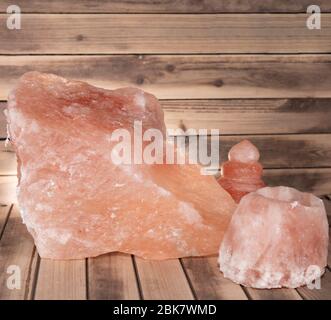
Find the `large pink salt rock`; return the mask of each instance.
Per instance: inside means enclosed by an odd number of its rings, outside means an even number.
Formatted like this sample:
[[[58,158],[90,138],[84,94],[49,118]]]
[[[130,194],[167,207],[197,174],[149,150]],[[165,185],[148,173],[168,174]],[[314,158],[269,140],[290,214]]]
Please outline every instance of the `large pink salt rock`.
[[[289,187],[265,187],[243,197],[236,210],[221,245],[219,259],[220,269],[226,277],[237,283],[254,288],[275,288],[286,287],[293,288],[308,284],[323,274],[327,263],[328,245],[328,224],[326,212],[322,200],[309,193],[304,193]]]
[[[39,253],[43,258],[64,259],[74,259],[96,256],[107,252],[118,251],[135,254],[144,258],[159,259],[207,255],[216,253],[235,206],[234,201],[217,183],[212,176],[201,176],[199,165],[130,164],[117,164],[112,161],[111,148],[115,145],[110,136],[117,129],[126,129],[132,134],[135,121],[142,121],[142,132],[154,127],[165,135],[165,128],[162,109],[155,97],[139,89],[131,88],[112,90],[99,89],[82,82],[70,81],[54,75],[32,72],[24,75],[9,97],[7,114],[10,136],[18,158],[18,199],[23,220],[34,239]]]
[[[263,171],[263,166],[259,163],[260,153],[256,146],[251,143],[250,141],[245,139],[233,146],[228,153],[228,161],[224,162],[221,167],[221,175],[218,180],[219,184],[230,194],[238,204],[242,197],[249,193],[257,190],[265,186],[265,184],[262,179]]]

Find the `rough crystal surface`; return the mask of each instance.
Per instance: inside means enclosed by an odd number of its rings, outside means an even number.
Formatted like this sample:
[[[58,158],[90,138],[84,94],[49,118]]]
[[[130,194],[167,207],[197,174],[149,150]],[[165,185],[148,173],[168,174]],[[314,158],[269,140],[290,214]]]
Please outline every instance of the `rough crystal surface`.
[[[323,201],[311,194],[301,192],[295,189],[287,187],[265,187],[243,197],[236,210],[222,242],[219,258],[220,268],[225,277],[243,285],[256,288],[271,288],[288,287],[293,288],[308,284],[323,274],[327,262],[328,246],[328,223]]]
[[[129,88],[114,90],[99,89],[82,82],[72,81],[53,75],[31,72],[24,75],[8,99],[8,109],[6,113],[11,140],[18,156],[18,199],[23,220],[33,237],[39,253],[43,258],[64,259],[74,259],[96,256],[107,252],[118,251],[134,254],[145,258],[158,259],[207,255],[216,253],[235,206],[233,201],[212,176],[201,176],[199,165],[125,164],[115,165],[110,156],[111,140],[109,135],[117,129],[124,128],[132,132],[135,120],[142,120],[142,131],[155,127],[165,134],[165,128],[162,109],[155,97],[139,89]]]
[[[234,200],[238,203],[243,196],[265,186],[265,185],[262,179],[263,169],[262,165],[258,161],[260,157],[258,149],[248,140],[244,140],[230,148],[228,155],[229,161],[223,162],[221,170],[221,175],[218,181],[223,188],[230,193]]]

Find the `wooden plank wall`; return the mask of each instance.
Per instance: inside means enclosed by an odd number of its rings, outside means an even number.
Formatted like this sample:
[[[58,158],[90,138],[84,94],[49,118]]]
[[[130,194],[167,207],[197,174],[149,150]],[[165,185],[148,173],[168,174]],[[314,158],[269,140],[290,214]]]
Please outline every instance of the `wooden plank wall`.
[[[198,1],[184,0],[105,1],[89,0],[72,1],[58,0],[23,0],[14,2],[22,9],[22,30],[8,30],[5,26],[9,1],[0,1],[0,101],[0,109],[4,108],[7,95],[20,75],[31,70],[51,72],[67,77],[87,81],[106,88],[114,88],[122,86],[137,86],[153,93],[160,99],[165,112],[167,127],[185,129],[218,128],[221,132],[221,158],[223,161],[230,146],[243,138],[249,138],[261,148],[263,165],[266,169],[266,179],[271,185],[286,184],[319,194],[331,193],[331,54],[331,3],[327,0],[314,1],[322,8],[321,30],[309,30],[306,26],[306,10],[312,1],[258,0],[202,0]],[[15,159],[2,144],[0,153],[0,174],[15,174]],[[5,139],[6,135],[4,115],[0,112],[0,139]],[[10,156],[13,160],[13,165],[4,169],[1,165]]]

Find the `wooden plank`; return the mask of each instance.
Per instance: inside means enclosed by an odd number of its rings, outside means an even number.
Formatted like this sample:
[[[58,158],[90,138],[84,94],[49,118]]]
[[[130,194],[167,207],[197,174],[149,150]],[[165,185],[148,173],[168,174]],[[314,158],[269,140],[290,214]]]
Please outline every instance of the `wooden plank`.
[[[301,296],[299,295],[295,289],[284,289],[286,288],[278,289],[268,289],[264,290],[258,289],[249,288],[245,288],[245,290],[251,299],[256,300],[302,300]]]
[[[277,134],[300,133],[323,133],[331,132],[331,99],[326,98],[318,99],[301,98],[297,99],[234,99],[202,100],[165,100],[161,101],[162,106],[165,113],[165,120],[167,128],[176,129],[180,128],[207,129],[219,129],[222,134]]]
[[[0,175],[16,175],[17,173],[17,165],[15,153],[13,150],[12,146],[8,142],[7,146],[5,141],[0,141]]]
[[[41,259],[40,263],[37,283],[35,291],[34,299],[39,300],[84,300],[87,298],[86,277],[86,260],[57,260]]]
[[[99,56],[0,56],[0,67],[1,71],[0,86],[0,99],[6,100],[8,93],[15,85],[18,79],[23,73],[34,70],[52,73],[69,78],[89,82],[94,85],[110,89],[126,86],[136,86],[154,94],[160,99],[206,99],[283,98],[331,98],[331,73],[329,72],[331,63],[331,55],[160,55],[121,55]],[[298,104],[296,111],[306,110],[307,105]],[[318,104],[313,104],[317,110],[325,110]],[[8,42],[11,52],[14,44]],[[284,107],[279,110],[286,112],[287,103]]]
[[[140,53],[243,53],[325,53],[331,52],[331,15],[323,12],[323,27],[319,30],[309,30],[306,26],[307,14],[212,14],[208,15],[190,14],[63,14],[25,14],[23,27],[13,37],[13,31],[6,28],[0,28],[1,49],[0,54],[68,54],[79,53],[83,54]],[[8,15],[0,14],[0,21],[5,21]]]
[[[92,0],[69,1],[63,0],[49,0],[46,2],[42,0],[16,0],[15,4],[19,5],[23,13],[119,13],[235,13],[255,13],[259,12],[263,13],[268,12],[286,13],[291,12],[295,12],[306,13],[307,7],[312,4],[310,0],[291,1],[285,0],[266,0],[262,1],[258,0],[205,0],[201,1],[183,0],[179,1],[175,0],[160,1],[156,0],[112,0],[108,1]],[[318,0],[313,3],[321,7],[322,12],[331,12],[331,6],[329,0]],[[6,13],[6,9],[12,2],[7,0],[0,3],[0,12]]]
[[[297,290],[304,299],[315,300],[331,300],[331,274],[330,270],[326,270],[325,274],[322,276],[321,281],[321,288],[319,289],[310,289],[307,287],[302,287],[297,289]]]
[[[331,225],[331,201],[329,200],[325,197],[322,198],[322,199],[324,203],[328,219],[329,225]],[[330,244],[329,249],[331,249],[331,245]],[[330,255],[329,254],[329,259],[331,259]],[[330,265],[331,267],[331,262]]]
[[[186,129],[190,128],[198,130],[201,129],[219,129],[221,133],[225,135],[238,134],[266,134],[311,133],[331,133],[331,99],[326,98],[308,99],[228,99],[206,100],[160,100],[165,114],[165,120],[167,128],[172,129]],[[6,139],[6,124],[5,117],[3,113],[6,103],[0,101],[0,138]]]
[[[0,205],[12,203],[17,203],[16,194],[17,176],[1,176],[0,179]]]
[[[248,298],[240,286],[227,279],[225,279],[219,269],[217,261],[217,257],[205,257],[199,258],[183,258],[182,263],[189,279],[197,299],[202,300],[245,300]]]
[[[244,139],[248,139],[258,147],[261,155],[261,162],[265,168],[284,168],[325,167],[330,167],[331,163],[331,134],[318,134],[308,135],[305,134],[301,135],[255,135],[225,136],[219,137],[220,158],[222,162],[227,160],[227,153],[233,145]],[[218,139],[218,137],[209,137],[209,143],[213,140]]]
[[[276,186],[283,185],[292,187],[302,190],[300,191],[311,192],[319,196],[330,193],[331,187],[331,168],[313,168],[311,169],[266,169],[264,172],[264,179],[267,184],[271,186]]]
[[[88,259],[88,298],[94,300],[136,300],[140,299],[136,276],[131,255],[119,253],[111,253],[94,258]]]
[[[35,271],[33,262],[34,248],[33,240],[22,221],[17,207],[15,204],[11,212],[5,229],[0,242],[0,300],[16,300],[27,299],[33,289],[34,277]],[[18,286],[17,288],[8,287],[7,284],[8,278],[14,275]]]
[[[140,285],[142,292],[142,298],[148,300],[192,300],[194,297],[180,262],[178,259],[159,261],[146,260],[135,257],[135,261]]]

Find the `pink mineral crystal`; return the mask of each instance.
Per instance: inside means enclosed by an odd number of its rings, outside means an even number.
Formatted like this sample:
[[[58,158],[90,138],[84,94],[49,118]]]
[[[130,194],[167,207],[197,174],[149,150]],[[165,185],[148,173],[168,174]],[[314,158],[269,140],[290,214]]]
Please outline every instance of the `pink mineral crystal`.
[[[212,176],[201,176],[199,165],[143,164],[115,164],[110,157],[112,145],[111,133],[118,128],[133,131],[134,121],[141,120],[143,133],[150,128],[156,128],[165,135],[165,128],[162,109],[154,96],[139,89],[129,88],[114,90],[99,89],[82,82],[72,81],[53,75],[30,72],[21,78],[15,90],[10,94],[6,113],[11,140],[15,148],[18,159],[18,199],[23,220],[34,239],[39,253],[43,258],[62,259],[75,259],[95,256],[114,251],[125,252],[152,259],[161,259],[216,254],[236,204],[227,193],[220,187]]]
[[[322,275],[327,262],[328,246],[328,223],[325,209],[322,200],[309,193],[304,193],[289,187],[265,187],[243,197],[234,214],[221,245],[219,259],[220,269],[226,277],[237,283],[254,288],[276,288],[285,287],[294,288],[311,283],[315,279]]]
[[[250,141],[245,139],[233,146],[230,150],[228,154],[228,157],[229,161],[234,162],[248,163],[257,162],[259,161],[260,155],[259,150]]]
[[[265,186],[265,185],[262,179],[263,169],[262,165],[258,161],[260,157],[258,149],[248,140],[244,140],[230,148],[228,155],[229,161],[223,162],[221,169],[221,175],[218,181],[223,188],[230,193],[234,200],[238,203],[243,196]]]

